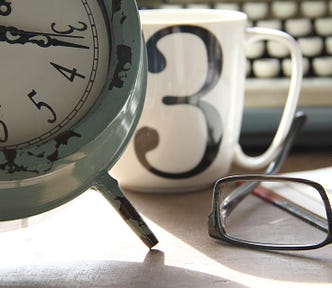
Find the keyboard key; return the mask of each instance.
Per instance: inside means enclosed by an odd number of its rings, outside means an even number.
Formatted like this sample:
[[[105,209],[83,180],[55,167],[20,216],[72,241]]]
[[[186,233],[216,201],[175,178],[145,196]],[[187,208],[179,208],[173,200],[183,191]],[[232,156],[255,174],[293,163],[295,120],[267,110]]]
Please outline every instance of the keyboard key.
[[[255,20],[262,19],[266,18],[268,16],[269,8],[268,3],[264,2],[245,2],[242,8],[244,13],[246,13],[251,20]]]
[[[299,18],[297,19],[290,19],[285,21],[285,31],[295,37],[297,37],[309,35],[312,31],[312,25],[310,19],[306,18]]]
[[[332,76],[332,57],[318,57],[313,60],[313,69],[315,73],[319,76]]]
[[[328,18],[320,18],[315,20],[314,26],[317,34],[321,36],[327,36],[332,35],[332,17]]]
[[[296,1],[283,1],[279,0],[281,1],[276,1],[272,3],[272,12],[275,17],[281,19],[287,19],[293,17],[297,14],[298,9],[298,5]]]
[[[182,5],[194,3],[198,3],[200,1],[184,0],[170,0],[164,1],[166,0],[161,0],[161,2],[171,4],[180,4]],[[150,0],[152,1],[154,0]]]
[[[262,41],[258,42],[250,43],[246,46],[246,54],[247,58],[252,59],[260,58],[264,53],[265,51],[265,43]]]
[[[239,11],[240,9],[240,7],[238,3],[216,3],[214,7],[215,9],[228,10],[232,10]]]
[[[301,10],[304,16],[314,18],[320,17],[325,15],[326,12],[328,7],[326,5],[326,1],[312,0],[310,1],[305,1],[301,3]]]
[[[256,24],[258,27],[274,29],[281,30],[282,28],[282,22],[280,20],[274,19],[272,20],[260,20],[256,22]]]
[[[290,76],[291,74],[291,60],[289,59],[283,59],[282,62],[282,71],[285,76]]]
[[[291,60],[288,58],[282,60],[282,71],[285,76],[290,76],[291,74]],[[309,60],[307,58],[303,58],[303,74],[304,76],[308,74],[310,66]]]
[[[192,4],[188,4],[186,7],[189,9],[207,9],[211,7],[207,4],[201,3],[194,3]]]
[[[177,4],[162,4],[160,8],[165,9],[181,9],[182,7],[181,5]]]
[[[274,41],[268,41],[267,44],[267,50],[270,56],[274,57],[281,58],[285,57],[289,55],[289,49],[284,45],[278,42]]]
[[[323,48],[323,39],[319,37],[312,37],[310,38],[300,38],[297,40],[300,47],[304,56],[311,57],[320,55],[321,52]]]
[[[270,78],[277,77],[280,71],[280,64],[279,60],[275,59],[258,59],[260,60],[255,60],[253,63],[253,71],[255,76],[261,78]]]
[[[327,37],[325,41],[325,45],[327,53],[330,55],[332,55],[332,35],[331,37]]]

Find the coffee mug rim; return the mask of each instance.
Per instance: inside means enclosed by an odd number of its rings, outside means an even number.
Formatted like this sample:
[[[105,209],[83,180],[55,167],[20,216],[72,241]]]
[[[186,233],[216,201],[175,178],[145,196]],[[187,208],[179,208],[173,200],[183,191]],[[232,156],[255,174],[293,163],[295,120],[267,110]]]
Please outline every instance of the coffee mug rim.
[[[174,9],[166,8],[164,9],[159,9],[141,10],[139,11],[142,24],[145,25],[172,24],[177,23],[181,24],[182,23],[191,24],[204,23],[202,24],[209,23],[232,22],[247,20],[247,15],[242,12],[233,10],[211,9]]]

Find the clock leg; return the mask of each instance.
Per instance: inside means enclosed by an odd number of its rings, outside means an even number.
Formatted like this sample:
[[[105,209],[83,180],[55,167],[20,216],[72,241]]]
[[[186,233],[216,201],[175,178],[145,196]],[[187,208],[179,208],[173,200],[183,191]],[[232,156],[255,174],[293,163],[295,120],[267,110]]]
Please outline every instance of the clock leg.
[[[150,248],[156,245],[158,241],[156,237],[144,221],[138,212],[129,201],[124,194],[119,186],[117,181],[108,174],[106,170],[100,174],[100,175],[95,181],[93,187],[104,195],[104,196],[116,210],[125,221],[141,240]]]

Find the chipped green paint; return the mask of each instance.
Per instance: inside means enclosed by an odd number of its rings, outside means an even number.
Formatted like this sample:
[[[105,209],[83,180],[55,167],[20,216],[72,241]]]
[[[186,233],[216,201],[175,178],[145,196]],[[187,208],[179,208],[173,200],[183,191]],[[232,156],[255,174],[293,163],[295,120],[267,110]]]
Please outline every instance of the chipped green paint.
[[[93,107],[84,118],[68,130],[45,142],[15,149],[0,150],[0,221],[12,220],[31,216],[49,210],[69,201],[90,188],[97,188],[116,209],[130,226],[148,247],[154,246],[158,241],[140,216],[124,195],[114,179],[109,176],[107,171],[111,168],[120,156],[127,145],[135,129],[143,108],[146,85],[147,69],[145,49],[135,0],[97,0],[106,15],[106,21],[109,25],[110,41],[110,60],[107,78],[104,88]]]

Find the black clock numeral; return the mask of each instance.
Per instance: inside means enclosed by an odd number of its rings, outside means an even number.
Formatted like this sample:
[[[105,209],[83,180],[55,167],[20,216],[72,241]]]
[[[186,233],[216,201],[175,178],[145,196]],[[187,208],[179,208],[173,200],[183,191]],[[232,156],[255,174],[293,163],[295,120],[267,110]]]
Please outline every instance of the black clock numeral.
[[[56,119],[57,119],[55,111],[51,108],[51,106],[44,102],[40,101],[38,102],[33,99],[34,96],[37,95],[36,91],[33,89],[28,95],[29,98],[38,109],[41,110],[43,107],[47,109],[51,112],[52,116],[52,118],[48,119],[48,123],[55,123]]]
[[[6,124],[2,121],[0,119],[0,125],[2,129],[1,133],[2,132],[1,134],[0,132],[0,141],[1,143],[5,143],[8,139],[8,130]]]
[[[79,77],[85,79],[85,76],[81,74],[78,73],[76,68],[70,69],[60,65],[50,62],[51,65],[57,70],[65,77],[71,82],[73,82],[75,78],[75,77]]]
[[[84,22],[80,21],[78,22],[80,26],[80,27],[75,26],[71,25],[67,25],[67,29],[65,30],[58,30],[56,27],[57,24],[53,22],[51,25],[51,28],[53,32],[61,34],[71,34],[76,31],[83,31],[87,30],[88,26]]]

